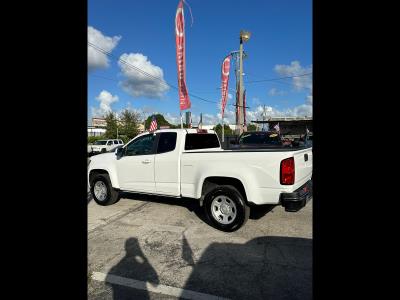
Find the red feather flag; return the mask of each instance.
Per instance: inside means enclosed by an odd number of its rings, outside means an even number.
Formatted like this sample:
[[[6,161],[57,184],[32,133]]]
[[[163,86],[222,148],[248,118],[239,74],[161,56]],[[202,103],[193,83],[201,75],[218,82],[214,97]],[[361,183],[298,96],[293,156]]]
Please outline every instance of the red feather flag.
[[[228,89],[229,78],[230,64],[230,55],[227,55],[223,61],[221,71],[221,82],[222,80],[221,89],[221,111],[222,119],[224,116],[224,112],[226,105],[227,101]]]
[[[176,10],[175,25],[176,47],[176,55],[178,74],[179,101],[180,105],[180,110],[184,110],[190,108],[191,104],[188,93],[186,84],[185,65],[185,41],[184,22],[184,18],[183,1],[181,0],[178,5],[177,12]]]

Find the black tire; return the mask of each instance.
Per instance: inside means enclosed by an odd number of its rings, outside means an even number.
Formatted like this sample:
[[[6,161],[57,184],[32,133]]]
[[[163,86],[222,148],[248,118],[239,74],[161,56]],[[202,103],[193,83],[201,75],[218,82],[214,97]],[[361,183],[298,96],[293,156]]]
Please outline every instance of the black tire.
[[[90,184],[90,191],[95,202],[100,205],[105,206],[111,205],[115,203],[119,200],[120,197],[119,192],[112,187],[108,174],[97,174],[93,176],[93,177]],[[106,189],[106,195],[105,199],[98,199],[94,191],[94,188],[97,182],[103,182]]]
[[[102,148],[101,151],[101,153],[106,153],[106,149],[104,148]]]
[[[249,217],[250,213],[250,209],[241,193],[233,186],[229,185],[220,185],[222,186],[217,186],[211,190],[205,195],[204,202],[204,208],[208,219],[213,226],[218,229],[223,231],[228,232],[236,231],[246,223]],[[212,204],[214,199],[218,200],[217,196],[223,196],[229,198],[227,201],[233,201],[236,209],[236,215],[234,219],[228,224],[223,224],[214,217],[212,211]]]

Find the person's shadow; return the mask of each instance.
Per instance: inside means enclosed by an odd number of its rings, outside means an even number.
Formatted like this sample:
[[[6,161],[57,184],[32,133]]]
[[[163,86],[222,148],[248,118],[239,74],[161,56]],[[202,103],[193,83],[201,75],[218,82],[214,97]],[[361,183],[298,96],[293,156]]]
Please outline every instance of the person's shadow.
[[[263,299],[286,300],[312,300],[312,239],[304,238],[277,236],[265,236],[252,239],[245,243],[213,242],[203,251],[201,256],[196,262],[190,246],[184,235],[182,246],[182,258],[189,265],[194,267],[183,288],[183,289],[231,299]]]
[[[121,285],[120,278],[121,277],[132,279],[144,282],[148,282],[156,286],[159,282],[158,275],[143,253],[136,238],[128,238],[125,243],[125,249],[126,253],[125,257],[121,259],[121,261],[111,268],[106,277],[106,284],[111,286],[114,300],[135,299],[150,299],[148,292],[145,288],[143,283],[141,283],[144,289],[137,289]]]

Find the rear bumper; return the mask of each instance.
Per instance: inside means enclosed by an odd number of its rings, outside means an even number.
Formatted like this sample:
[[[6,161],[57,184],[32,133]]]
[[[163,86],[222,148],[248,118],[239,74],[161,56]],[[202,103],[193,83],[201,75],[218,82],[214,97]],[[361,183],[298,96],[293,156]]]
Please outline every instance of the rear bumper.
[[[285,211],[292,212],[296,212],[298,211],[305,206],[307,202],[311,199],[312,195],[312,180],[310,180],[293,192],[291,193],[281,193],[280,196],[280,203],[285,209]]]

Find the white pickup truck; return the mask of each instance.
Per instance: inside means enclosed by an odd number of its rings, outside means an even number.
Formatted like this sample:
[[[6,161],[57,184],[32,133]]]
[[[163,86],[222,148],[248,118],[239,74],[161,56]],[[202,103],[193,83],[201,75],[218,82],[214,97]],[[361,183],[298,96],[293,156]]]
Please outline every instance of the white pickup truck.
[[[251,205],[278,204],[284,206],[286,211],[297,211],[304,207],[312,194],[312,148],[301,147],[297,148],[278,147],[258,149],[242,149],[226,150],[222,149],[217,135],[212,130],[180,129],[167,129],[139,135],[114,153],[106,153],[91,157],[88,166],[88,178],[91,192],[95,201],[100,205],[110,205],[118,201],[120,192],[128,192],[152,194],[182,198],[193,198],[199,200],[213,226],[224,231],[234,231],[241,227],[248,219]]]
[[[111,150],[113,150],[119,146],[124,145],[122,140],[118,139],[111,139],[107,140],[100,140],[96,141],[93,145],[88,145],[88,154],[93,154],[109,152]]]

